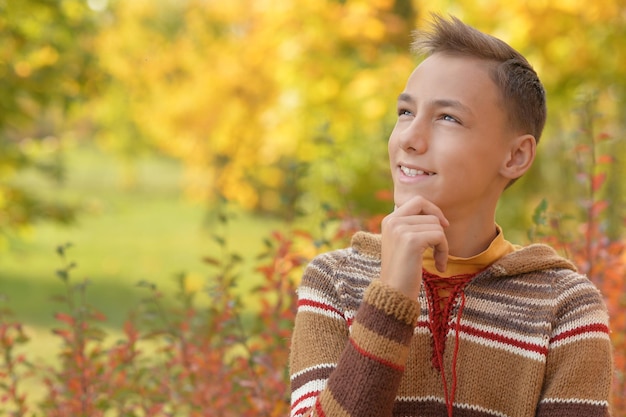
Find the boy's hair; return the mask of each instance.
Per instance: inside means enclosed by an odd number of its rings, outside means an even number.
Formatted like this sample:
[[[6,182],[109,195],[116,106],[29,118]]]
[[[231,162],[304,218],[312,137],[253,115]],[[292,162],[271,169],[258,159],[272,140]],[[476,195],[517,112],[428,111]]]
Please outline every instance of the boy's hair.
[[[494,62],[494,66],[491,76],[502,94],[504,104],[512,127],[521,133],[533,135],[538,143],[545,124],[547,111],[545,91],[536,73],[525,57],[501,40],[481,32],[474,28],[465,24],[455,17],[447,20],[438,15],[433,15],[432,31],[414,30],[414,40],[411,46],[411,51],[428,56],[437,53],[443,53],[464,55]]]

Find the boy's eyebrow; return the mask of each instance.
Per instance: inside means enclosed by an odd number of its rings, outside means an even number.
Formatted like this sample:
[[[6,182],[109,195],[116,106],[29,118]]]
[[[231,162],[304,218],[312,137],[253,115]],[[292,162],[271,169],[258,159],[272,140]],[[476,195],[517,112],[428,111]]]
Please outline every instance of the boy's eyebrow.
[[[470,108],[461,102],[457,100],[451,99],[434,99],[429,104],[434,107],[446,107],[455,108],[467,113],[471,114],[472,112]],[[398,97],[398,102],[406,102],[414,105],[416,101],[413,96],[407,93],[401,93]]]
[[[436,107],[448,107],[460,110],[466,113],[473,114],[470,108],[461,102],[457,100],[451,99],[437,99],[431,103]]]
[[[406,93],[401,93],[398,97],[398,102],[405,102],[414,103],[415,101],[411,95]]]

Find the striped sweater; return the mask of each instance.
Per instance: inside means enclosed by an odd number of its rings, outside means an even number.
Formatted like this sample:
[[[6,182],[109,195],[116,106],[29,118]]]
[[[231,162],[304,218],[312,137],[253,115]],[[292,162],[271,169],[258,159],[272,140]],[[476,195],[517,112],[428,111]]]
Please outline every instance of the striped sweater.
[[[291,388],[291,416],[359,417],[363,416],[548,417],[578,416],[583,417],[610,416],[609,397],[612,365],[607,313],[601,295],[589,280],[575,271],[575,267],[546,245],[531,245],[505,256],[474,277],[454,302],[447,329],[442,368],[432,366],[433,347],[427,296],[423,287],[418,300],[412,300],[380,282],[380,236],[360,232],[353,237],[351,247],[318,256],[307,266],[298,293],[299,298],[290,356]]]

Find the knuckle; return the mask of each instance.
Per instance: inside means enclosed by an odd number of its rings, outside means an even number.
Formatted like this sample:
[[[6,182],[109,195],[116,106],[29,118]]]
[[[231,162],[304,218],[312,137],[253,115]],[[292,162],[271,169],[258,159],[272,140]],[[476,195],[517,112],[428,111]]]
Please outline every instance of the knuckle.
[[[382,223],[382,227],[387,229],[392,228],[396,228],[399,223],[397,217],[392,214],[390,214],[383,219]]]

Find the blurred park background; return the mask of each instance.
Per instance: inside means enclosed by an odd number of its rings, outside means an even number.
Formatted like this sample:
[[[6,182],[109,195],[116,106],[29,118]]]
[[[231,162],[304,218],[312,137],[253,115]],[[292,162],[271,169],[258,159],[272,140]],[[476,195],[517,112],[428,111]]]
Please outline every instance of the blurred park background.
[[[342,226],[329,218],[371,219],[392,209],[385,143],[395,121],[395,99],[418,60],[408,52],[412,29],[426,25],[431,12],[454,15],[477,28],[501,38],[529,57],[547,88],[549,117],[534,169],[506,193],[497,218],[510,240],[525,245],[536,222],[537,207],[547,204],[565,237],[581,232],[573,220],[588,213],[592,201],[603,201],[602,211],[593,212],[607,240],[623,241],[626,163],[626,5],[623,0],[479,0],[0,0],[0,292],[4,304],[43,342],[31,347],[45,358],[56,308],[50,298],[63,289],[54,272],[62,265],[54,249],[71,241],[70,258],[77,261],[76,276],[90,279],[89,301],[107,317],[106,325],[115,333],[140,299],[137,281],[155,282],[166,293],[175,289],[175,274],[185,272],[188,286],[201,286],[207,267],[206,256],[213,257],[225,236],[246,264],[237,290],[244,294],[255,285],[254,259],[264,248],[264,238],[272,231],[306,230],[316,242],[324,242],[329,228]]]

